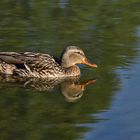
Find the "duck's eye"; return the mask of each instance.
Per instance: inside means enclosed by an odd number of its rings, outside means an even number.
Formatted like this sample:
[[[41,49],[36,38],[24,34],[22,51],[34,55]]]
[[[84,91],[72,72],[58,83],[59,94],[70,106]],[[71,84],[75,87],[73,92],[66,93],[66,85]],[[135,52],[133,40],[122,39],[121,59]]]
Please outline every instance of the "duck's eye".
[[[81,52],[75,52],[78,54],[82,55]]]

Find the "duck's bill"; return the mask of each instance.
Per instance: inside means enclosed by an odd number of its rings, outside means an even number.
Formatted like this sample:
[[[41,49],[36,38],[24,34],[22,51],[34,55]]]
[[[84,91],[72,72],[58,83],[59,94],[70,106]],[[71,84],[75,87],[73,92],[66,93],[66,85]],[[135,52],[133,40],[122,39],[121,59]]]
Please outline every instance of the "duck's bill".
[[[86,58],[83,62],[83,64],[87,65],[94,68],[95,68],[99,67],[94,63],[89,62],[88,58],[87,60]]]
[[[96,80],[90,79],[92,80],[88,80],[82,83],[82,86],[86,87],[87,86],[91,84],[96,82]]]

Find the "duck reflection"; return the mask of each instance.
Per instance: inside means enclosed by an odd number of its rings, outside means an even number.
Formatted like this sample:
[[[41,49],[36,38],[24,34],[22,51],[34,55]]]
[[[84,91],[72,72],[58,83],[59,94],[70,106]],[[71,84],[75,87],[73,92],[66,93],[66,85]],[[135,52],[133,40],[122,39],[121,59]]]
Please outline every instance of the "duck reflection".
[[[67,82],[63,82],[60,84],[61,90],[61,92],[65,98],[67,102],[75,102],[83,96],[83,93],[87,86],[88,85],[96,82],[96,80],[88,80],[84,82],[80,83],[75,81],[69,80]]]
[[[62,94],[67,102],[75,102],[79,100],[83,95],[83,93],[88,85],[92,84],[96,82],[97,81],[93,79],[84,81],[85,82],[80,82],[79,77],[61,78],[47,78],[43,79],[33,78],[20,78],[15,76],[7,75],[0,75],[0,85],[2,86],[6,86],[7,84],[8,83],[15,86],[17,85],[26,88],[31,88],[40,91],[46,91],[54,89],[57,85],[59,87]]]

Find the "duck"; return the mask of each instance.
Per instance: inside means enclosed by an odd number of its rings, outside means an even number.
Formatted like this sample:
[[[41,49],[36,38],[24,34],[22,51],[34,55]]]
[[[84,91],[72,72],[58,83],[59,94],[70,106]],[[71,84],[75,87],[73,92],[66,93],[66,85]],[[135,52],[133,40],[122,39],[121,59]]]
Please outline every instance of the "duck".
[[[59,61],[49,54],[44,53],[26,52],[0,52],[0,72],[1,74],[18,76],[19,77],[35,77],[39,78],[56,77],[63,77],[80,76],[81,73],[80,70],[79,66],[76,64],[83,64],[93,68],[97,68],[97,66],[95,63],[91,63],[87,58],[85,55],[85,54],[82,49],[76,46],[69,46],[65,48],[64,49],[61,54]]]

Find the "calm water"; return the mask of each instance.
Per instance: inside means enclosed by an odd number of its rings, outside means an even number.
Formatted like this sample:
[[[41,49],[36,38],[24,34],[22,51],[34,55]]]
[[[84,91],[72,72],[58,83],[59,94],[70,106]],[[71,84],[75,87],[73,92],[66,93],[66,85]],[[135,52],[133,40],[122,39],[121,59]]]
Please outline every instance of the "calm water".
[[[43,0],[39,1],[27,0],[29,1],[21,0],[17,1],[5,0],[0,0],[0,51],[31,51],[48,53],[59,56],[63,48],[68,45],[75,45],[79,46],[83,49],[90,60],[98,64],[98,69],[91,69],[82,65],[82,75],[79,80],[69,81],[47,86],[47,81],[39,82],[34,81],[10,82],[5,82],[8,77],[1,77],[0,88],[0,140],[7,140],[12,139],[15,140],[67,140],[122,140],[140,140],[140,112],[139,108],[140,104],[140,88],[139,84],[140,78],[140,57],[139,53],[140,45],[140,0],[134,0],[125,1],[119,0],[105,1],[95,0],[78,1],[70,0],[59,0],[49,1]],[[87,83],[92,82],[82,90],[80,85]]]

